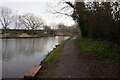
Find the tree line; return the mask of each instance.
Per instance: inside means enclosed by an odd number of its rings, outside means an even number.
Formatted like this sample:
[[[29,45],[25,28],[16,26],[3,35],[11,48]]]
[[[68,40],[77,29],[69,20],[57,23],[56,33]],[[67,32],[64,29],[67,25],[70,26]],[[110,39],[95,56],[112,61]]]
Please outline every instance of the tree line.
[[[62,4],[66,4],[66,6],[65,6],[60,9],[61,11],[62,12],[62,10],[65,10],[69,8],[67,7],[70,7],[72,11],[71,15],[69,12],[67,16],[69,16],[73,18],[73,19],[79,27],[79,28],[81,32],[81,36],[84,38],[90,38],[98,40],[107,40],[107,41],[120,43],[120,0],[112,0],[114,1],[107,0],[103,2],[104,1],[101,1],[97,2],[96,0],[90,1],[85,2],[85,0],[81,0],[81,2],[80,2],[76,0],[73,2],[68,1],[64,0],[62,3]],[[61,14],[60,11],[54,10],[53,13],[57,13]],[[66,13],[61,13],[63,14],[66,15]]]
[[[95,39],[106,40],[114,42],[120,42],[120,4],[120,0],[119,1],[119,2],[90,2],[86,3],[82,2],[76,2],[75,5],[75,9],[73,15],[72,15],[74,19],[78,24],[80,27],[82,36],[85,37],[89,37]]]
[[[13,13],[14,12],[10,9],[6,7],[0,7],[0,22],[3,30],[4,29],[9,29],[12,25],[12,29],[14,25],[15,30],[16,28],[21,29],[30,29],[34,30],[42,28],[42,27],[44,24],[44,22],[42,18],[38,16],[33,15],[35,14],[30,13],[26,13],[22,15],[20,15]]]
[[[12,29],[10,28],[16,29],[20,29],[35,30],[40,30],[42,29],[48,32],[49,34],[53,34],[53,32],[64,33],[71,33],[73,35],[78,33],[79,31],[77,27],[76,26],[76,25],[67,26],[62,23],[60,23],[57,25],[58,27],[57,29],[53,29],[49,26],[45,24],[43,19],[41,17],[37,16],[33,15],[35,14],[30,13],[26,13],[22,15],[21,15],[14,13],[13,12],[10,8],[4,7],[0,7],[0,23],[2,27],[2,29]]]
[[[72,33],[74,35],[78,34],[80,32],[77,25],[67,26],[63,24],[58,24],[58,30],[57,28],[56,32],[63,33]]]

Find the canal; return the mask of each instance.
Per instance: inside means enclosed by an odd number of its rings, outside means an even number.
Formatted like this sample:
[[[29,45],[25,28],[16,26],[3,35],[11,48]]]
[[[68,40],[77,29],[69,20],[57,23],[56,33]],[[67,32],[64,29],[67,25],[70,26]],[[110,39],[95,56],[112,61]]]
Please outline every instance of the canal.
[[[5,78],[22,78],[26,72],[27,71],[33,67],[34,65],[39,64],[40,64],[40,63],[46,56],[55,46],[56,45],[60,44],[63,40],[67,39],[69,37],[61,37],[55,36],[57,37],[48,37],[36,38],[20,39],[4,39],[0,40],[1,43],[2,41],[2,45],[0,47],[2,47],[2,77]]]

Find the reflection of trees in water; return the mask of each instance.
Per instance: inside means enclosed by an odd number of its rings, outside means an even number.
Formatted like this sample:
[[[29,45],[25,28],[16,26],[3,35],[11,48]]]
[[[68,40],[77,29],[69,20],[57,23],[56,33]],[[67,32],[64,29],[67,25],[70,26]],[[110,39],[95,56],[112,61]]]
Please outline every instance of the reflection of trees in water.
[[[37,52],[40,51],[38,52],[43,51],[41,50],[45,47],[46,41],[42,39],[44,38],[42,38],[40,39],[35,38],[31,39],[27,41],[25,42],[27,43],[23,42],[25,43],[21,45],[25,47],[21,49],[23,50],[21,50],[23,54],[28,55],[32,55]],[[25,44],[27,45],[24,45]]]
[[[45,51],[45,49],[47,45],[45,44],[48,44],[49,41],[48,38],[37,38],[35,39],[3,39],[2,50],[3,51],[2,54],[3,52],[2,58],[3,56],[3,60],[8,60],[12,58],[14,56],[24,55],[29,56],[35,54],[37,52],[41,53],[41,51]]]
[[[14,56],[19,57],[20,55],[31,56],[29,55],[40,54],[45,54],[45,56],[48,52],[49,51],[54,47],[54,45],[59,43],[65,39],[62,37],[45,37],[43,38],[38,38],[24,39],[3,39],[3,40],[2,44],[3,42],[2,51],[3,55],[2,55],[4,60],[8,60],[13,58]]]
[[[64,39],[64,37],[58,37],[58,42],[61,43],[61,41],[65,40]]]
[[[60,43],[68,37],[64,37],[60,36],[62,37],[57,37],[58,44],[59,43]]]
[[[17,51],[18,50],[17,52],[20,52],[21,54],[29,56],[29,55],[33,55],[40,47],[40,46],[36,41],[36,39],[24,39],[20,40],[18,43],[20,44],[17,45],[18,47]],[[40,39],[39,41],[41,41]],[[21,43],[19,42],[21,41]],[[37,43],[37,44],[36,45],[36,43]]]
[[[7,39],[3,39],[2,42],[2,58],[3,60],[7,60],[11,58],[12,56],[8,51],[8,46],[9,48],[8,44],[8,40]]]
[[[0,39],[0,61],[2,58],[2,39]]]

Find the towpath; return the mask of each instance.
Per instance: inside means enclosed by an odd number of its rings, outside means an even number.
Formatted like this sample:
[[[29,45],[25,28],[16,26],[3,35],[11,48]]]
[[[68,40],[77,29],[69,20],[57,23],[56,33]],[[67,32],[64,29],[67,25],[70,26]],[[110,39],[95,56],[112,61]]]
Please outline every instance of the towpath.
[[[61,53],[60,54],[57,58],[54,64],[52,64],[52,66],[48,69],[47,73],[47,77],[52,78],[117,78],[118,76],[118,64],[106,59],[102,59],[94,55],[89,55],[82,52],[81,51],[75,39],[70,39],[72,40],[67,41]]]

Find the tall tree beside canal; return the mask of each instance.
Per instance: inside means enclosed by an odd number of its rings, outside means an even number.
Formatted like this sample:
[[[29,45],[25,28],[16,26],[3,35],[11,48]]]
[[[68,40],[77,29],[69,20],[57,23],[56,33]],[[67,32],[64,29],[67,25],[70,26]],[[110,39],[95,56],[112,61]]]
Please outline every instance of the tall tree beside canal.
[[[12,23],[13,19],[13,17],[12,10],[6,7],[0,7],[0,22],[2,26],[3,30],[4,29],[10,28],[8,26]]]
[[[39,17],[34,16],[34,14],[28,13],[27,14],[21,15],[20,14],[19,18],[22,24],[24,24],[24,25],[26,29],[30,29],[34,30],[39,29],[43,26],[43,20]]]
[[[89,37],[93,39],[107,40],[110,41],[116,42],[120,42],[120,34],[119,30],[120,32],[120,26],[119,28],[120,24],[120,0],[119,0],[115,2],[110,1],[112,2],[86,2],[88,3],[82,2],[75,2],[75,9],[74,14],[78,14],[75,17],[80,27],[82,34],[83,37]]]
[[[85,38],[88,37],[93,39],[106,40],[114,42],[120,42],[120,26],[119,28],[120,24],[120,0],[115,1],[103,2],[101,1],[97,2],[93,2],[96,0],[94,0],[91,2],[85,2],[85,0],[81,0],[81,2],[80,2],[76,0],[74,0],[74,3],[70,1],[66,1],[64,0],[61,5],[64,5],[59,9],[62,11],[55,10],[51,11],[52,13],[61,14],[63,11],[64,10],[68,9],[69,6],[72,11],[71,10],[71,14],[68,12],[67,12],[62,15],[66,15],[67,14],[73,18],[76,23],[77,23],[79,27],[81,32],[81,36]]]

